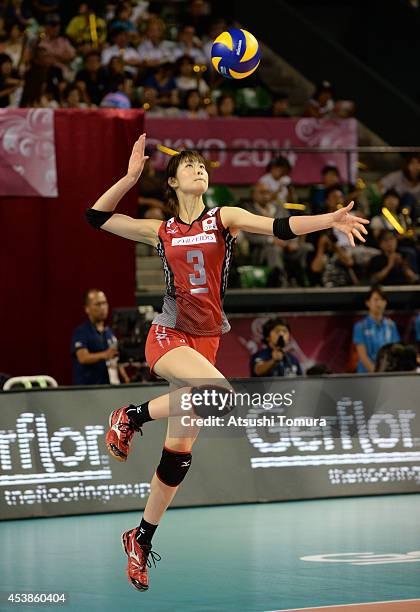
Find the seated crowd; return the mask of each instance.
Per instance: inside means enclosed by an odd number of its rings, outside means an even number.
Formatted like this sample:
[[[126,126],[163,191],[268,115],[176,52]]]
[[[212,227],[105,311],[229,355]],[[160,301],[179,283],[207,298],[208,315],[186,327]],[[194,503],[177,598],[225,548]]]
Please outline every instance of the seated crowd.
[[[253,213],[271,217],[284,217],[293,214],[319,214],[334,211],[353,200],[355,214],[371,219],[366,244],[358,243],[354,249],[350,247],[345,236],[333,229],[285,241],[270,237],[253,234],[240,234],[236,247],[235,267],[231,276],[230,285],[239,287],[264,286],[274,287],[303,286],[335,287],[365,285],[380,283],[384,285],[406,285],[418,283],[420,270],[420,154],[411,154],[403,160],[403,168],[384,176],[374,185],[367,186],[361,178],[353,185],[346,185],[341,181],[338,169],[332,165],[325,166],[322,171],[320,183],[312,186],[300,197],[291,180],[292,168],[288,160],[281,156],[274,158],[256,184],[250,187],[248,197],[235,198],[234,193],[226,187],[211,187],[205,197],[207,206],[230,204],[243,207]],[[163,178],[155,168],[153,150],[149,150],[150,159],[146,164],[139,186],[139,217],[165,219],[170,215],[165,206]],[[300,201],[302,210],[297,210],[289,205]]]
[[[201,118],[246,115],[288,117],[291,113],[288,93],[274,92],[262,81],[258,71],[244,82],[224,79],[211,67],[211,49],[213,40],[231,25],[225,3],[206,0],[180,0],[168,3],[139,0],[94,0],[72,3],[61,0],[11,0],[0,4],[0,107],[85,108],[143,108],[152,116]],[[317,86],[311,99],[301,109],[293,109],[293,114],[324,118],[350,116],[354,110],[351,102],[336,100],[333,86],[326,80]]]

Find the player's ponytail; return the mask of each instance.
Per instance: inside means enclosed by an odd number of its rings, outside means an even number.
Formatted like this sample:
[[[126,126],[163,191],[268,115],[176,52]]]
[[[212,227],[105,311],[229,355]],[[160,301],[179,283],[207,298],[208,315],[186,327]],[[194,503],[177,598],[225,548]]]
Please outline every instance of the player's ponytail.
[[[179,212],[179,204],[177,196],[175,190],[166,183],[165,195],[166,207],[169,212],[170,216],[178,216]]]

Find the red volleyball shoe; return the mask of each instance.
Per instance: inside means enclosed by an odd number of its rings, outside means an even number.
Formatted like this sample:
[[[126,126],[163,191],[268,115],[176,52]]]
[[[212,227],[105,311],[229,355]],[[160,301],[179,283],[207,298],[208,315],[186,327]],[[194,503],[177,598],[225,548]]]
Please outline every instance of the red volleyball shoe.
[[[156,562],[161,560],[160,555],[152,550],[151,544],[139,544],[136,539],[137,527],[123,533],[121,537],[123,548],[128,557],[128,565],[127,570],[128,580],[138,591],[145,591],[149,589],[148,574],[148,568],[151,568],[151,560],[156,568]]]
[[[126,409],[130,406],[126,406],[115,410],[110,414],[109,421],[110,428],[106,435],[106,443],[108,450],[113,457],[119,461],[126,461],[130,450],[130,445],[134,434],[138,431],[142,434],[141,428],[135,425],[129,418],[126,413]]]

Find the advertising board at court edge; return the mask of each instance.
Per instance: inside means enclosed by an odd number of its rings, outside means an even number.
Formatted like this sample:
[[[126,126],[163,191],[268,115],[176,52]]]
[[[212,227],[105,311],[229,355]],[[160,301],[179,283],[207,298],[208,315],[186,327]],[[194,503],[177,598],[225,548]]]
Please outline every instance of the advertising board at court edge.
[[[272,426],[261,427],[252,424],[239,428],[240,433],[229,440],[230,445],[237,445],[237,461],[252,479],[272,474],[276,481],[279,469],[284,480],[293,482],[306,472],[313,474],[320,494],[351,494],[351,486],[360,485],[367,494],[374,483],[381,483],[383,492],[393,492],[396,484],[405,491],[420,485],[420,451],[419,418],[414,409],[401,408],[373,413],[366,408],[362,400],[343,397],[331,404],[323,419],[326,425],[302,426],[296,417],[305,416],[305,406],[299,406],[299,415],[293,413],[293,423],[278,421]],[[19,411],[3,412],[0,422],[0,511],[2,516],[13,518],[13,508],[36,512],[39,508],[55,508],[61,512],[107,510],[137,507],[139,500],[146,500],[150,490],[149,480],[155,466],[148,462],[146,451],[142,462],[131,461],[122,466],[111,461],[106,449],[104,440],[107,426],[98,411],[95,416],[82,410],[72,413],[69,409],[67,423],[62,426],[63,418],[58,419],[53,406],[44,409]],[[220,477],[227,486],[237,472],[223,469],[223,452],[214,453],[210,448],[196,453],[195,460],[197,473],[210,463],[220,462]],[[150,426],[146,436],[156,449],[162,442],[162,433]],[[264,408],[253,406],[246,414],[251,424],[264,412]],[[208,503],[217,503],[217,490],[212,490],[211,483],[204,488]],[[278,487],[273,488],[265,478],[267,499],[278,499]],[[108,399],[106,390],[98,390],[98,399]],[[213,442],[223,448],[227,440],[218,439]],[[238,489],[237,500],[241,501],[241,493]],[[308,397],[308,415],[311,402]],[[189,499],[194,504],[195,496]]]
[[[144,498],[149,494],[150,486],[148,482],[128,483],[118,483],[110,482],[113,477],[109,459],[101,442],[106,431],[102,424],[87,424],[77,430],[66,425],[53,431],[48,426],[48,417],[47,413],[23,412],[17,416],[14,429],[0,430],[0,489],[5,504],[9,506],[30,506],[34,504],[46,504],[96,501],[107,504],[114,496]]]
[[[328,469],[328,477],[331,485],[351,484],[413,480],[420,486],[420,453],[419,418],[416,411],[411,409],[399,409],[369,413],[362,400],[353,400],[346,396],[336,402],[336,414],[324,416],[321,425],[301,427],[299,422],[306,419],[286,419],[286,425],[278,425],[264,430],[253,426],[246,428],[246,434],[250,443],[259,455],[250,458],[252,469],[323,466]],[[253,417],[259,416],[263,412],[259,409],[252,409]]]

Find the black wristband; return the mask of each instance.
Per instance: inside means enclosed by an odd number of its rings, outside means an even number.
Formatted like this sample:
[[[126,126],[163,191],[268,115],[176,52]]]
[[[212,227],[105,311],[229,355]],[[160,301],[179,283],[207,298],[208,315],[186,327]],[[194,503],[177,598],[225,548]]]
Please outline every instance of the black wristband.
[[[273,222],[273,235],[282,240],[289,240],[295,238],[297,235],[291,230],[290,225],[290,217],[285,218],[275,218]]]
[[[88,208],[85,212],[85,216],[87,221],[90,225],[96,229],[100,229],[103,224],[115,213],[111,212],[103,211],[91,208]]]

